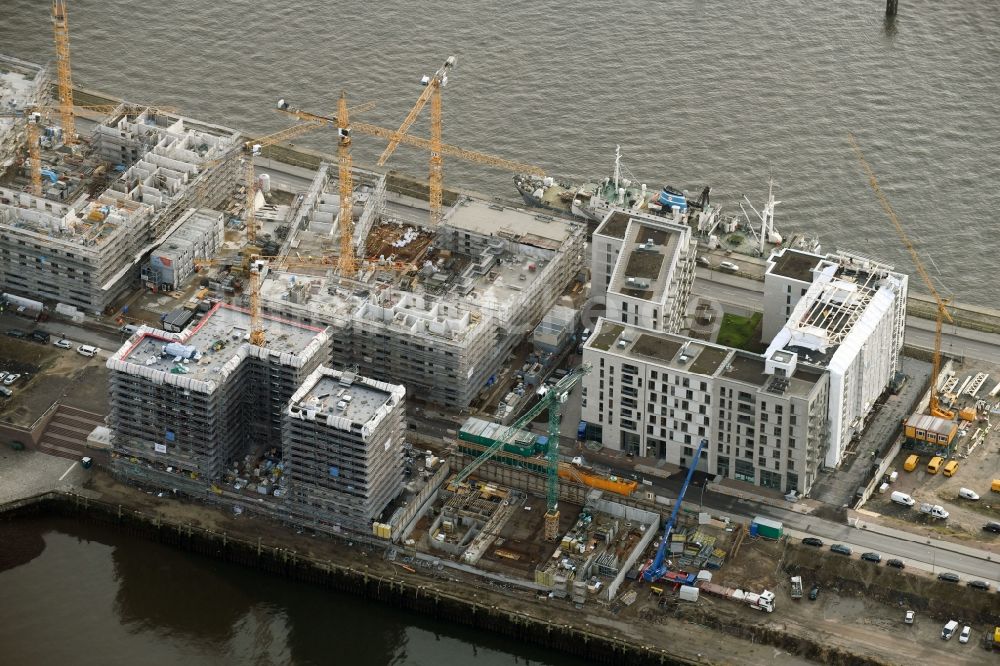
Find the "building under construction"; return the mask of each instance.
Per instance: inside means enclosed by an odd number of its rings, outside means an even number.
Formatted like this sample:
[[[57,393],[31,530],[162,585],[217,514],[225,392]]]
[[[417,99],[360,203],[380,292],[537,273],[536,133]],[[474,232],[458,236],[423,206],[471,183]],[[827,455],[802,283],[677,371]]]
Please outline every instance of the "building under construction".
[[[249,345],[250,318],[247,312],[219,303],[193,327],[179,334],[142,327],[108,360],[111,421],[116,471],[124,477],[144,478],[166,471],[214,482],[251,450],[280,444],[283,418],[289,401],[310,374],[328,358],[329,334],[322,329],[272,318],[263,321],[268,347]]]
[[[29,112],[41,103],[48,86],[47,70],[43,66],[0,54],[0,178],[4,177],[9,170],[16,170],[27,166],[27,125]]]
[[[365,251],[355,280],[333,277],[332,267],[321,276],[297,269],[296,256],[323,254],[323,246],[338,228],[326,190],[328,181],[322,169],[303,201],[287,261],[274,263],[261,288],[263,308],[276,314],[332,328],[334,366],[357,366],[362,374],[404,383],[409,393],[437,403],[465,407],[495,379],[512,348],[533,329],[583,267],[584,230],[579,224],[467,198],[445,211],[442,225],[435,228],[402,206],[386,206],[382,181],[370,185],[355,212],[367,234],[356,234],[353,241]]]
[[[138,106],[122,104],[95,128],[88,145],[81,150],[65,151],[53,133],[52,150],[42,151],[44,171],[52,176],[41,196],[9,188],[0,188],[0,284],[4,291],[69,305],[87,312],[100,313],[137,282],[141,260],[188,209],[218,207],[231,196],[239,177],[239,160],[229,159],[239,147],[237,131]]]
[[[295,512],[307,517],[319,517],[329,525],[356,531],[367,531],[384,510],[403,490],[404,387],[358,376],[354,373],[318,367],[292,396],[284,420],[283,453]]]

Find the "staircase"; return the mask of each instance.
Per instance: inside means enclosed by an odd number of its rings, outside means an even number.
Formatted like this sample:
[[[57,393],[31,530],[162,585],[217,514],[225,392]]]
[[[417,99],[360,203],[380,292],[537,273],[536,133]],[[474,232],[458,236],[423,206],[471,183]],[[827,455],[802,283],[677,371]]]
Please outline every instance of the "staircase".
[[[108,457],[106,452],[86,448],[87,437],[94,428],[104,423],[105,416],[60,404],[43,432],[38,444],[38,450],[48,454],[77,460],[84,456],[91,456],[97,464],[106,464]]]

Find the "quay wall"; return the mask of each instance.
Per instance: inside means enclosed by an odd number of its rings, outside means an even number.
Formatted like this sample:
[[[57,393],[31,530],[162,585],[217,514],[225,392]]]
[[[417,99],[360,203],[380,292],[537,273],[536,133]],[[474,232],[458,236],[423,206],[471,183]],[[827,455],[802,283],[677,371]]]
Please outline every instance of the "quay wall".
[[[125,534],[276,575],[381,602],[391,606],[423,613],[434,618],[496,633],[515,640],[533,643],[599,664],[614,666],[687,666],[693,662],[622,640],[569,625],[550,621],[473,599],[455,590],[443,590],[430,581],[406,580],[368,571],[366,567],[312,559],[285,548],[275,547],[198,527],[167,522],[154,515],[68,493],[52,492],[0,506],[0,519],[11,519],[31,515],[68,517],[78,521],[106,524]]]
[[[697,662],[670,653],[658,645],[643,645],[559,620],[562,608],[546,613],[545,607],[552,602],[540,599],[531,609],[549,619],[472,597],[459,586],[441,590],[439,581],[414,575],[405,579],[369,570],[367,566],[311,558],[288,548],[276,547],[253,539],[174,522],[118,504],[113,504],[66,492],[50,492],[0,505],[0,521],[30,516],[55,516],[111,526],[122,533],[253,569],[429,615],[436,619],[493,632],[514,640],[528,642],[598,664],[613,666],[688,666]],[[772,623],[731,621],[706,623],[709,627],[733,637],[774,646],[790,653],[835,666],[881,666],[882,662],[801,636],[792,636]],[[663,613],[642,617],[639,621],[653,625],[684,620]]]

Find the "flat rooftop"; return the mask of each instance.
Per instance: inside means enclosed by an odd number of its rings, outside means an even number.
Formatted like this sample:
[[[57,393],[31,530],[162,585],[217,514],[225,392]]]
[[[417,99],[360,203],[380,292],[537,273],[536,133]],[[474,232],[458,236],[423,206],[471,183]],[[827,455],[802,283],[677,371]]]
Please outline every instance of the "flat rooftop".
[[[768,271],[772,274],[805,282],[812,282],[813,276],[812,272],[824,257],[814,254],[786,248],[781,254],[772,256],[773,264]]]
[[[682,230],[660,222],[633,217],[629,221],[622,248],[608,291],[654,302],[662,302],[668,290],[673,267],[677,264],[676,258],[680,247]]]
[[[675,334],[656,332],[633,326],[620,324],[602,319],[596,332],[585,346],[603,351],[613,351],[627,357],[658,364],[678,370],[710,376],[715,375],[734,351],[725,347]]]
[[[360,377],[352,372],[340,372],[322,366],[311,374],[292,398],[292,410],[296,408],[306,411],[315,411],[317,417],[335,417],[348,419],[351,423],[361,425],[367,424],[395,404],[393,392],[383,387],[389,386],[365,377]]]
[[[221,303],[207,313],[195,327],[182,333],[176,334],[142,326],[111,359],[143,367],[147,371],[157,371],[206,382],[212,381],[234,369],[224,367],[238,357],[245,356],[249,346],[250,319],[249,312]],[[263,321],[267,341],[266,349],[272,353],[296,357],[313,351],[308,348],[318,339],[325,340],[324,329],[266,316]]]
[[[614,211],[607,216],[603,223],[595,230],[594,234],[607,236],[622,239],[624,238],[631,217],[628,213],[620,211]]]
[[[494,235],[544,249],[557,250],[573,233],[573,228],[577,223],[534,212],[471,199],[463,199],[445,220],[444,224],[455,229],[465,230],[486,236]]]

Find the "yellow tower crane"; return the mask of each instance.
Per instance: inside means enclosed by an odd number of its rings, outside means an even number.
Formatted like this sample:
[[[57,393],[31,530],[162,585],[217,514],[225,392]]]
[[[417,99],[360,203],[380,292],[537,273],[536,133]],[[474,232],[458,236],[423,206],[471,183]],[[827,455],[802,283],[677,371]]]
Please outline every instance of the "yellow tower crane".
[[[899,237],[909,253],[918,273],[935,301],[937,309],[935,336],[930,383],[929,413],[933,416],[950,420],[954,418],[955,413],[941,406],[937,395],[937,385],[941,362],[941,344],[943,321],[954,322],[947,309],[948,301],[940,295],[925,267],[916,248],[910,240],[889,201],[879,185],[875,173],[865,158],[854,135],[850,132],[849,139],[852,149],[867,175],[872,189],[890,220],[894,226]]]
[[[545,172],[537,166],[521,163],[491,155],[400,133],[400,130],[393,130],[366,123],[352,123],[350,129],[355,132],[388,140],[430,151],[433,159],[435,155],[439,157],[447,156],[471,162],[485,165],[517,173],[527,173],[544,177]],[[279,110],[306,122],[316,122],[340,129],[341,124],[339,118],[325,116],[291,108],[283,98],[278,103]],[[432,102],[432,123],[434,111]],[[434,177],[430,185],[434,186]],[[438,178],[437,183],[442,183]]]
[[[236,153],[245,155],[245,185],[246,203],[245,216],[247,240],[249,244],[254,245],[256,241],[257,228],[255,215],[256,211],[255,201],[257,189],[256,177],[253,158],[261,154],[264,148],[299,136],[319,127],[320,123],[302,123],[256,140],[246,142],[240,151]]]
[[[70,145],[77,143],[75,128],[72,73],[70,58],[68,19],[65,0],[53,0],[52,4],[51,15],[54,33],[60,110],[65,144]]]
[[[30,162],[31,188],[31,193],[37,197],[42,197],[41,174],[41,163],[39,125],[41,121],[41,114],[36,111],[31,111],[28,115],[26,131],[26,137]]]
[[[353,246],[353,194],[351,144],[349,114],[346,98],[346,93],[342,91],[338,103],[338,156],[339,172],[338,176],[339,184],[339,223],[341,240],[340,244],[339,271],[344,277],[353,277],[356,271],[356,262]]]
[[[440,224],[442,217],[443,161],[441,155],[442,131],[442,112],[441,89],[447,85],[449,71],[455,66],[456,60],[454,56],[449,56],[441,67],[431,76],[424,76],[421,81],[425,88],[398,130],[393,133],[377,164],[382,167],[395,150],[426,104],[430,99],[431,107],[430,171],[429,182],[429,205],[431,222],[433,226]]]

